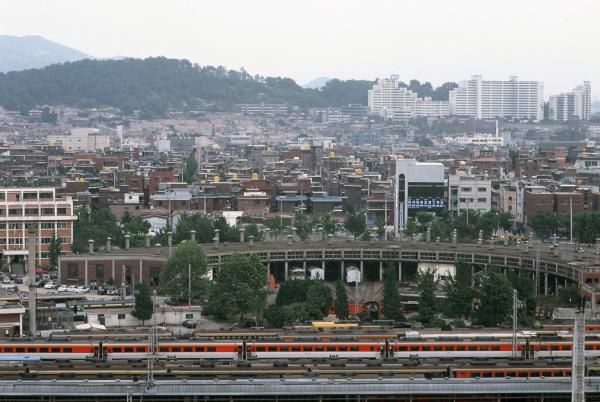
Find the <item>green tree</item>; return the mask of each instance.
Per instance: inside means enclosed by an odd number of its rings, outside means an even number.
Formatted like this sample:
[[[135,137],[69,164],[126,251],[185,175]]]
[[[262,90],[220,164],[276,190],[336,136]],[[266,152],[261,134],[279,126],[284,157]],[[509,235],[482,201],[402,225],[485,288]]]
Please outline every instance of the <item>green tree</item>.
[[[538,236],[545,239],[552,235],[555,233],[558,225],[558,221],[556,215],[552,212],[539,212],[531,217],[530,225]]]
[[[257,256],[247,256],[235,253],[225,259],[221,265],[210,289],[207,310],[216,317],[230,321],[240,320],[250,313],[256,316],[264,310],[266,301],[266,269]]]
[[[336,286],[335,310],[337,318],[342,320],[347,318],[349,313],[348,308],[348,298],[346,290],[346,286],[342,280],[338,280]]]
[[[114,215],[107,209],[99,209],[84,205],[75,209],[75,213],[78,217],[74,225],[74,233],[72,247],[73,253],[82,253],[87,251],[88,245],[88,240],[93,239],[97,246],[105,244],[107,237],[111,237],[115,244],[121,244],[123,239],[123,233],[120,224]]]
[[[137,247],[143,246],[145,242],[145,238],[148,234],[148,233],[152,225],[141,216],[131,216],[126,210],[121,219],[121,225],[124,232],[129,234],[131,237],[132,244]]]
[[[574,236],[582,243],[592,244],[596,242],[596,239],[600,237],[600,212],[580,212],[573,214],[573,228]]]
[[[447,298],[444,305],[444,311],[447,316],[458,318],[468,318],[471,316],[473,303],[476,294],[472,287],[471,267],[462,261],[456,262],[456,274],[444,283],[444,288]]]
[[[135,297],[135,301],[134,310],[132,314],[137,318],[143,322],[152,318],[153,312],[153,302],[151,297],[150,290],[146,284],[142,283],[137,288],[138,292]]]
[[[398,321],[405,321],[405,317],[402,313],[402,308],[400,295],[398,289],[394,264],[388,261],[385,266],[384,275],[383,304],[383,313],[386,319]]]
[[[195,154],[191,152],[185,160],[185,165],[183,173],[183,180],[189,184],[195,183],[198,169],[198,164],[195,158]]]
[[[50,240],[48,254],[50,265],[53,269],[57,269],[61,251],[62,244],[56,235],[56,233],[54,230],[51,235]]]
[[[307,291],[307,296],[306,301],[311,307],[311,309],[315,309],[319,311],[321,315],[319,319],[328,314],[329,307],[332,303],[331,289],[325,284],[323,280],[307,280],[309,285]]]
[[[294,227],[296,228],[296,232],[300,238],[303,241],[308,239],[312,230],[313,223],[307,218],[306,214],[300,212],[296,212],[294,219]]]
[[[380,239],[384,239],[385,237],[385,227],[384,222],[382,219],[378,219],[376,223],[376,233],[378,238]]]
[[[260,242],[264,240],[263,232],[259,230],[258,226],[255,222],[251,222],[251,223],[245,226],[245,234],[247,241],[249,240],[250,236],[253,236],[256,242]]]
[[[278,290],[276,298],[276,304],[281,306],[298,302],[299,303],[305,302],[307,300],[308,284],[309,281],[303,280],[288,280],[283,283]]]
[[[434,293],[436,289],[436,281],[434,272],[431,269],[417,273],[417,277],[419,297],[419,310],[418,319],[425,325],[430,325],[438,313],[437,301]]]
[[[433,220],[433,216],[431,213],[424,211],[419,211],[421,212],[417,212],[416,216],[418,223],[421,228],[421,232],[422,232],[426,231],[424,229],[430,225]]]
[[[208,280],[206,277],[208,271],[207,258],[203,250],[199,245],[188,240],[179,244],[167,261],[165,268],[161,273],[160,278],[160,289],[161,293],[181,300],[187,300],[189,295],[189,284],[191,281],[191,300],[203,300],[207,294]],[[191,268],[191,279],[190,276],[190,266]]]
[[[410,237],[418,232],[417,224],[413,218],[409,218],[406,222],[406,225],[404,231],[404,235],[408,237]]]
[[[512,309],[512,286],[508,279],[502,274],[496,270],[491,268],[485,274],[482,278],[480,293],[480,300],[481,304],[477,314],[478,320],[480,324],[488,326],[496,326],[505,322]]]
[[[269,229],[273,237],[273,238],[277,238],[277,236],[283,232],[283,227],[282,220],[277,217],[274,217],[267,219],[264,221],[264,225]]]
[[[338,223],[334,220],[332,218],[331,214],[327,214],[320,217],[320,222],[323,228],[323,232],[325,236],[325,238],[330,234],[334,235],[337,231],[338,227]]]
[[[519,273],[511,272],[508,274],[508,278],[511,284],[512,288],[517,290],[517,296],[522,303],[524,308],[524,313],[532,317],[535,316],[535,312],[537,304],[535,293],[535,282],[528,274],[522,275],[523,270],[519,270]]]
[[[211,243],[214,236],[214,230],[212,220],[207,216],[199,214],[189,214],[183,213],[180,218],[175,231],[173,234],[173,243],[178,244],[186,240],[189,240],[191,235],[191,230],[196,230],[196,241],[199,243]],[[166,240],[162,240],[161,244],[166,244]]]
[[[361,212],[359,213],[349,213],[346,218],[344,225],[345,229],[356,238],[358,238],[362,235],[367,232],[367,227],[365,219],[365,214]]]

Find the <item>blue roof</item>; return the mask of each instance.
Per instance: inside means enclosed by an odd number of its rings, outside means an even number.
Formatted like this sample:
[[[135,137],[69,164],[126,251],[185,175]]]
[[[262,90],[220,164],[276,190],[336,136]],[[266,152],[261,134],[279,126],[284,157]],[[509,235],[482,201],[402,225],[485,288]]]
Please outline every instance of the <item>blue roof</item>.
[[[342,202],[342,198],[338,196],[319,196],[315,197],[311,197],[310,199],[313,203],[318,202],[329,202],[340,203]]]
[[[287,202],[296,201],[294,202],[301,201],[306,201],[307,199],[307,197],[303,195],[296,195],[292,196],[276,196],[276,201],[289,201]]]

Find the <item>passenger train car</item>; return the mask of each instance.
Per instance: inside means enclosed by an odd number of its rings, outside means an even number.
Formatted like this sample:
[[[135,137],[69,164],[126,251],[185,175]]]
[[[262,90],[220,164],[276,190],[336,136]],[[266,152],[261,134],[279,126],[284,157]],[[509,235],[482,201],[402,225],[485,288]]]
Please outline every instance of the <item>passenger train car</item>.
[[[164,359],[217,359],[226,360],[273,359],[355,358],[370,359],[392,358],[415,359],[438,358],[508,358],[513,356],[512,342],[507,340],[451,340],[353,341],[347,340],[273,341],[170,341],[160,340],[157,346],[158,357]],[[90,341],[37,343],[15,341],[13,342],[0,342],[0,357],[33,357],[45,360],[72,360],[93,358],[108,359],[141,359],[147,357],[148,343],[140,341],[98,342]],[[570,357],[572,353],[572,343],[570,339],[539,340],[519,339],[517,346],[517,355],[532,358],[545,358]],[[591,357],[600,356],[600,339],[590,339],[585,342],[586,356]]]

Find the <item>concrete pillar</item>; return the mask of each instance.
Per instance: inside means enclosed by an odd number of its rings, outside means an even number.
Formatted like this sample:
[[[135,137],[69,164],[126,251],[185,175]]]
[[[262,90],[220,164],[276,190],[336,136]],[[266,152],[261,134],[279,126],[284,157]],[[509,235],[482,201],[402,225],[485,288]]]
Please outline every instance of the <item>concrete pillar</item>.
[[[544,273],[544,295],[547,296],[548,296],[548,273]]]
[[[195,243],[196,241],[196,231],[192,229],[190,232],[190,240]]]
[[[111,276],[113,280],[114,283],[115,279],[115,261],[113,258],[112,263],[111,272]]]
[[[328,234],[327,239],[328,244],[332,244],[333,242],[333,236],[332,234]]]
[[[28,230],[28,242],[27,249],[28,247],[27,262],[27,274],[29,290],[28,295],[29,325],[29,333],[31,338],[35,338],[37,333],[37,306],[35,282],[36,258],[37,250],[36,233],[36,229],[30,226]],[[86,265],[87,263],[87,257],[86,259]]]
[[[383,281],[384,270],[383,265],[383,261],[380,260],[379,263],[379,281]]]
[[[249,246],[253,247],[254,245],[254,236],[250,235],[248,239],[249,241]]]
[[[440,238],[438,235],[436,238],[436,244],[440,244],[441,239]]]
[[[303,269],[305,277],[306,277],[307,271],[307,263],[305,259],[303,261]]]
[[[88,259],[86,256],[84,266],[84,285],[87,286],[88,284]]]
[[[245,230],[244,228],[240,228],[239,233],[240,243],[244,243],[245,241]]]
[[[554,277],[554,281],[555,289],[554,296],[557,297],[559,296],[559,285],[558,276],[555,275]]]
[[[173,234],[170,230],[167,234],[168,246],[168,252],[169,258],[172,254],[173,244]]]
[[[402,282],[402,261],[399,261],[398,264],[398,281],[401,282]]]
[[[428,227],[426,233],[426,242],[430,243],[429,242],[431,241],[431,229],[432,228]]]
[[[130,249],[130,237],[132,237],[128,234],[127,234],[124,236],[125,240],[125,249],[128,250]]]
[[[481,230],[479,231],[478,240],[478,246],[482,246],[483,244],[483,231]]]
[[[108,238],[107,236],[106,247],[106,252],[111,252],[111,242],[112,238],[109,236]]]
[[[292,237],[293,240],[294,238],[298,237],[297,234],[297,228],[293,226],[290,229],[290,234]],[[289,241],[289,234],[288,236],[288,243]]]
[[[267,273],[266,271],[266,277],[267,283],[269,282],[271,269],[271,264],[272,263],[268,262],[266,264],[267,271],[266,269]]]
[[[284,266],[284,278],[286,282],[288,279],[289,271],[289,265],[288,261],[285,261]]]
[[[146,248],[150,248],[150,238],[151,237],[147,236],[145,238],[145,246]]]
[[[456,246],[457,242],[457,229],[453,229],[452,232],[452,245],[455,246]]]
[[[475,273],[475,269],[474,265],[471,265],[471,287],[474,287],[475,283],[474,277]]]
[[[364,281],[364,261],[362,260],[360,260],[359,264],[359,268],[361,277],[361,281]]]
[[[94,254],[94,241],[93,239],[89,239],[88,242],[88,251],[90,255]]]
[[[271,237],[271,230],[269,228],[265,228],[264,231],[264,241],[268,242],[272,240]]]
[[[344,281],[345,283],[345,261],[343,260],[341,260],[340,265],[340,276],[343,282]]]
[[[292,244],[293,240],[293,236],[290,234],[288,234],[287,238],[287,242],[290,246]]]
[[[508,247],[509,243],[509,241],[508,236],[505,236],[504,239],[504,247]]]
[[[214,238],[216,239],[215,241],[217,245],[220,241],[220,231],[219,229],[215,229],[214,234]]]
[[[139,261],[139,282],[140,284],[144,281],[142,279],[143,277],[143,262],[141,258]]]

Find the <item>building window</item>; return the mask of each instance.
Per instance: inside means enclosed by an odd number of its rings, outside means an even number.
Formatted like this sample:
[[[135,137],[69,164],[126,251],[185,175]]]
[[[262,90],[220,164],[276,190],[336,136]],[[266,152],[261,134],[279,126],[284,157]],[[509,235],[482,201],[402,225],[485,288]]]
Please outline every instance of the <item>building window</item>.
[[[194,317],[193,313],[189,313],[187,314],[186,314],[185,318],[188,319],[193,319]]]
[[[478,198],[478,202],[480,203],[484,203],[488,200],[485,198]]]
[[[57,208],[57,215],[66,215],[67,213],[67,209],[65,208]]]
[[[10,208],[9,211],[9,216],[21,216],[22,214],[22,209],[20,208]]]
[[[57,229],[67,229],[68,225],[68,223],[66,222],[58,222],[57,225]]]
[[[6,228],[6,223],[0,223],[0,230],[5,230]]]
[[[104,265],[98,264],[96,266],[96,279],[104,279]]]
[[[120,320],[124,320],[126,317],[126,315],[124,314],[118,314],[118,319]]]
[[[487,192],[487,188],[485,187],[478,187],[478,192]]]
[[[42,208],[41,211],[41,215],[54,215],[54,208]]]
[[[463,192],[471,192],[472,190],[472,188],[470,187],[462,187],[461,190]]]
[[[21,230],[23,227],[21,223],[9,223],[9,229],[16,230]]]
[[[48,222],[42,222],[41,225],[41,229],[54,229],[54,223]]]
[[[76,264],[68,264],[68,270],[67,275],[68,279],[78,279],[78,265]]]

